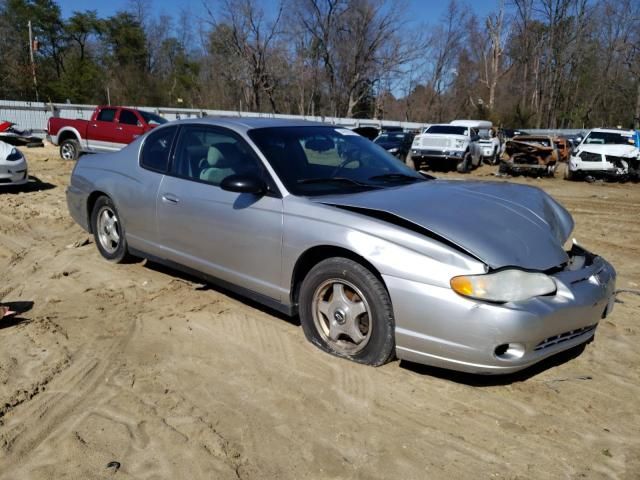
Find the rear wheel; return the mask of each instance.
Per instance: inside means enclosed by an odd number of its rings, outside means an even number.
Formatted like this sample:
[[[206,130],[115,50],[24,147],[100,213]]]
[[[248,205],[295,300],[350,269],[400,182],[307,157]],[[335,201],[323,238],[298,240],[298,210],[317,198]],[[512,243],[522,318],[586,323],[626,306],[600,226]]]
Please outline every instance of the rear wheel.
[[[62,159],[67,160],[78,160],[80,153],[80,149],[79,142],[75,139],[70,138],[63,141],[60,145],[60,155]]]
[[[116,209],[111,199],[105,196],[101,196],[96,202],[93,208],[91,218],[91,225],[96,245],[101,255],[106,259],[117,263],[121,263],[127,260],[129,256],[124,229]]]
[[[306,337],[312,343],[328,353],[364,364],[378,366],[388,362],[393,356],[395,349],[393,312],[389,295],[381,281],[369,270],[358,263],[346,258],[337,257],[322,261],[312,268],[303,281],[301,287],[299,305],[301,324]]]

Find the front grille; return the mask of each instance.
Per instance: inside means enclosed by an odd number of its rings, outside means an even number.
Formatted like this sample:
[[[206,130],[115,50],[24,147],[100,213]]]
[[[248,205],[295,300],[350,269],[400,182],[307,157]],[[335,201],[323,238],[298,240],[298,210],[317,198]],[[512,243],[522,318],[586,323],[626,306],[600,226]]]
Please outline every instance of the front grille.
[[[569,341],[591,331],[596,330],[597,324],[593,325],[574,330],[566,332],[547,338],[539,343],[534,349],[534,351],[539,351],[547,348],[564,342]]]
[[[446,138],[437,138],[423,137],[421,140],[421,145],[424,147],[447,147],[449,143],[448,139]]]

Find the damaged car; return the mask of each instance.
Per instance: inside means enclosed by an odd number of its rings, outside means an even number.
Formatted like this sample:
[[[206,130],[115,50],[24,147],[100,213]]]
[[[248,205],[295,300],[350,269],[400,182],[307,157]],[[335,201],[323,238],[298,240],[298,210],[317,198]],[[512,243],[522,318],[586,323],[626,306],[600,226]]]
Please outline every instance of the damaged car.
[[[640,151],[635,145],[635,135],[633,130],[606,129],[594,129],[589,133],[571,156],[569,163],[565,172],[565,180],[578,180],[582,179],[590,181],[597,179],[613,181],[636,181],[640,179]]]
[[[11,185],[15,186],[20,185],[25,185],[28,181],[28,171],[27,162],[21,151],[12,145],[0,141],[0,187]]]
[[[517,136],[506,142],[504,151],[499,168],[499,174],[506,174],[515,175],[524,174],[530,174],[538,176],[554,176],[559,158],[559,152],[555,145],[554,139],[548,136],[540,135],[529,135],[525,136]]]
[[[613,307],[616,273],[605,259],[568,240],[575,225],[569,212],[539,188],[502,182],[442,181],[416,172],[374,144],[350,130],[324,124],[280,119],[252,118],[220,119],[186,119],[157,127],[117,153],[81,157],[74,168],[67,192],[68,209],[77,223],[93,234],[99,253],[108,260],[120,263],[133,254],[188,272],[289,315],[298,315],[306,339],[325,352],[365,364],[379,366],[395,358],[472,373],[499,374],[520,370],[560,352],[588,342]]]

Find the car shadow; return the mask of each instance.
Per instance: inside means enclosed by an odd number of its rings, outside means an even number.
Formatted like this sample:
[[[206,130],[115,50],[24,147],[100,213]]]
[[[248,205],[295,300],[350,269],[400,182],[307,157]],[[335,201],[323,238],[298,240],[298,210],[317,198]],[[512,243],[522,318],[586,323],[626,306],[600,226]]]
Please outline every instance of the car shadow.
[[[213,284],[199,277],[151,260],[144,261],[144,267],[169,276],[178,278],[187,282],[194,284],[194,289],[198,291],[203,291],[212,290],[257,310],[285,321],[290,324],[296,326],[300,326],[298,315],[291,317],[275,309],[264,305],[250,298],[219,285]]]
[[[400,367],[421,375],[426,375],[469,386],[482,387],[503,386],[525,381],[545,371],[571,361],[583,353],[586,347],[593,339],[576,346],[547,358],[523,370],[514,373],[501,375],[489,375],[475,374],[460,372],[408,362],[403,360],[400,363]]]
[[[22,324],[28,323],[32,320],[23,317],[22,315],[33,308],[34,302],[32,301],[18,301],[14,302],[2,302],[2,305],[7,307],[11,310],[16,312],[14,315],[0,319],[0,330],[16,326]]]
[[[56,185],[47,182],[41,181],[38,177],[30,175],[29,180],[26,184],[20,185],[0,184],[0,193],[10,194],[27,193],[48,190],[56,188]]]

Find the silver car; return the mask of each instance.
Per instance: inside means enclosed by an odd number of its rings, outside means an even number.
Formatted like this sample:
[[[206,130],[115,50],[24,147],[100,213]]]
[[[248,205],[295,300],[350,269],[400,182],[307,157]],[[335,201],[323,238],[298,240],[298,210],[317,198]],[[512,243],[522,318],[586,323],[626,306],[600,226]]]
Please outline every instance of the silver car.
[[[67,196],[70,213],[83,228],[94,234],[98,250],[105,258],[119,263],[134,254],[195,274],[292,316],[298,314],[307,339],[326,352],[370,365],[380,365],[395,358],[468,372],[499,374],[516,371],[591,339],[600,320],[611,312],[616,272],[608,262],[576,245],[563,248],[574,226],[569,212],[538,188],[506,183],[443,181],[414,172],[375,144],[349,130],[324,124],[268,119],[194,119],[170,123],[153,130],[118,153],[82,157],[74,168]]]

